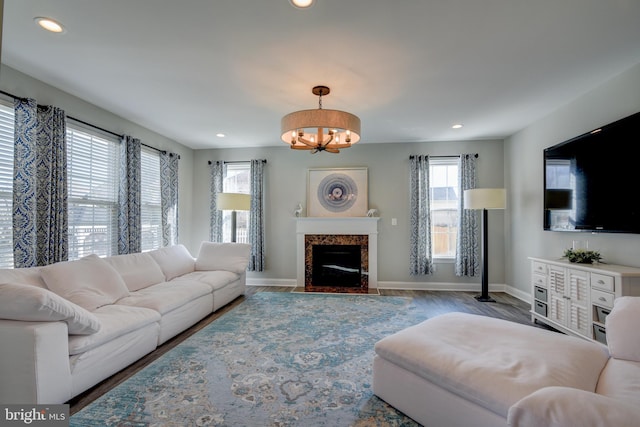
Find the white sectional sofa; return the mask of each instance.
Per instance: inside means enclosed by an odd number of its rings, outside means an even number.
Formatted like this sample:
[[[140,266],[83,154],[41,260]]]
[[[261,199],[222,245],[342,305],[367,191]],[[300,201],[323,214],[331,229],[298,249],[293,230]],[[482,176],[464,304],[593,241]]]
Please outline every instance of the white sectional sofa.
[[[375,394],[417,421],[429,427],[492,427],[501,426],[524,427],[608,427],[632,427],[640,425],[640,297],[623,297],[615,300],[614,308],[606,319],[608,347],[586,340],[507,321],[463,313],[451,313],[435,317],[385,338],[376,344],[373,368],[373,389]]]
[[[244,293],[250,245],[235,243],[217,243],[203,242],[195,259],[182,244],[149,252],[101,258],[93,255],[74,261],[62,262],[43,267],[0,270],[0,404],[42,403],[46,404],[63,403],[117,372],[152,351],[158,346]]]

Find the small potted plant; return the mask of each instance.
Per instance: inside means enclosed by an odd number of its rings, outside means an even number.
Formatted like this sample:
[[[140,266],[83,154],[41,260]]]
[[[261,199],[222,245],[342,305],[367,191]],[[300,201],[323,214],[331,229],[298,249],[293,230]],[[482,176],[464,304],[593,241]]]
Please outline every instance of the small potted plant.
[[[577,263],[591,264],[595,262],[598,262],[602,259],[600,253],[596,251],[583,249],[567,249],[564,253],[564,257],[566,257],[570,262]]]

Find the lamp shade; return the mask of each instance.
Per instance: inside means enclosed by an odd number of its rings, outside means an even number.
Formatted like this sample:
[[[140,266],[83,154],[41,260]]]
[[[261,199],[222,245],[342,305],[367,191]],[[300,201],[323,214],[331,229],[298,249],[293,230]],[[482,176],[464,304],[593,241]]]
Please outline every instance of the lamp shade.
[[[505,209],[506,205],[506,191],[502,188],[477,188],[464,191],[464,209]]]
[[[222,210],[242,211],[246,211],[250,210],[250,194],[232,193],[218,193],[216,201],[217,203],[217,209]]]

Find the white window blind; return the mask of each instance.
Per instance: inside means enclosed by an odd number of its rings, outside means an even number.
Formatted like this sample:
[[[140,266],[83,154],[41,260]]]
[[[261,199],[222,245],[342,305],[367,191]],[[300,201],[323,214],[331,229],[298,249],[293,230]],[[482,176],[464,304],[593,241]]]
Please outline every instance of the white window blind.
[[[13,268],[12,210],[13,194],[13,170],[14,148],[14,110],[10,103],[4,100],[0,99],[0,268]]]
[[[158,151],[142,147],[141,156],[141,193],[142,251],[148,251],[162,247],[161,208],[160,160]]]
[[[117,254],[118,170],[119,142],[117,138],[84,128],[69,121],[67,127],[69,231],[69,259],[76,259],[94,253],[100,256],[110,256]]]

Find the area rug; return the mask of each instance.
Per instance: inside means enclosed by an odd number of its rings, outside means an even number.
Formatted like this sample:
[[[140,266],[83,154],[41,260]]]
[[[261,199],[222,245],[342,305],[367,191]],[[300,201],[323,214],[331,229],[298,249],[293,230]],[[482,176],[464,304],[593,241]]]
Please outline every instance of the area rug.
[[[264,292],[253,295],[129,379],[90,404],[70,418],[70,426],[277,426],[418,426],[415,422],[374,396],[372,389],[372,364],[375,342],[388,335],[426,319],[426,314],[413,304],[411,298],[358,295],[309,295],[273,292]]]

